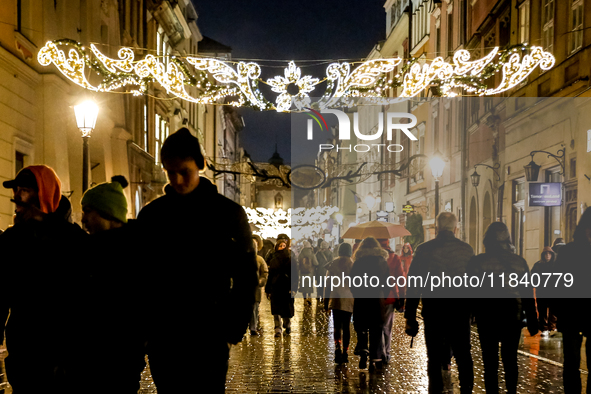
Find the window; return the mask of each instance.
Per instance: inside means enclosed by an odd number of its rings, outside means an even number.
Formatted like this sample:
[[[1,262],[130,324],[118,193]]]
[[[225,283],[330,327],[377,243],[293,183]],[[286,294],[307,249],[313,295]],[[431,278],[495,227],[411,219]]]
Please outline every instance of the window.
[[[23,153],[18,151],[15,151],[15,176],[23,167],[24,169],[25,156],[27,156]]]
[[[161,27],[159,27],[157,33],[157,47],[156,45],[157,52],[157,56],[161,58],[161,62],[167,65],[168,64],[171,52],[171,48],[168,42],[168,38]]]
[[[163,143],[169,134],[169,129],[168,122],[164,118],[157,114],[155,116],[155,161],[157,164],[161,164],[160,159],[160,151]]]
[[[582,47],[583,39],[583,0],[571,0],[570,21],[569,46],[569,53],[572,53],[578,50]]]
[[[543,0],[542,7],[542,45],[545,51],[553,52],[554,30],[554,7],[555,5],[554,0]]]
[[[144,148],[147,152],[148,148],[148,115],[147,104],[144,104],[143,111],[143,136]]]
[[[429,32],[429,20],[428,3],[424,1],[420,1],[420,4],[416,11],[413,15],[413,27],[414,25],[413,34],[413,39],[412,46],[415,47]]]
[[[530,0],[525,0],[519,7],[519,12],[518,10],[519,18],[519,43],[525,43],[529,42],[529,37],[530,15]]]
[[[453,56],[453,48],[454,50],[453,43],[453,14],[449,13],[447,17],[447,46],[448,56]]]

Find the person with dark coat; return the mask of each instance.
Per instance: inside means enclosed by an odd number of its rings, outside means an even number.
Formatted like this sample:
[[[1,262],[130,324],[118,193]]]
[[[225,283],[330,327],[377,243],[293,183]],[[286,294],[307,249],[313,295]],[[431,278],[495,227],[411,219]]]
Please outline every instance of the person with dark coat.
[[[354,307],[354,298],[347,282],[344,280],[333,288],[330,281],[327,284],[324,289],[324,297],[325,309],[332,311],[334,326],[335,358],[335,363],[339,364],[348,363],[348,352],[350,340],[350,327],[351,317]],[[349,276],[353,265],[351,245],[347,243],[341,243],[338,248],[338,257],[328,265],[327,270],[328,277],[336,276],[342,280],[343,276]]]
[[[286,239],[278,239],[275,247],[275,251],[269,265],[269,273],[265,291],[271,303],[271,313],[273,314],[275,327],[275,336],[280,337],[284,331],[288,336],[291,332],[291,323],[290,319],[294,316],[294,289],[297,288],[297,282],[294,283],[294,275],[292,275],[292,271],[291,254],[288,248]],[[297,281],[297,274],[295,278]]]
[[[317,299],[319,303],[324,293],[324,278],[327,272],[327,266],[332,263],[334,258],[333,254],[329,249],[329,244],[325,241],[320,242],[320,249],[316,252],[315,256],[318,264],[315,268],[315,274],[318,279],[317,294]]]
[[[268,268],[264,258],[257,254],[258,276],[259,282],[256,290],[255,297],[255,302],[251,319],[249,326],[251,336],[257,336],[259,329],[259,309],[260,303],[262,299],[262,294],[267,282],[268,276]],[[263,246],[263,242],[260,236],[256,235],[253,235],[253,240],[256,244],[256,250],[260,251]]]
[[[83,256],[81,246],[88,235],[76,224],[71,223],[71,204],[61,193],[61,182],[53,169],[44,165],[27,166],[19,172],[14,180],[5,181],[2,186],[13,191],[16,207],[14,220],[15,224],[0,235],[0,245],[3,255],[0,264],[3,281],[0,303],[1,341],[5,336],[8,355],[5,361],[6,375],[14,393],[31,394],[43,393],[60,394],[66,392],[64,378],[73,331],[72,325],[78,318],[78,313],[83,304],[78,304],[81,262],[72,256]]]
[[[123,190],[128,184],[124,176],[114,176],[111,182],[100,184],[86,191],[81,202],[83,212],[82,223],[91,236],[87,238],[85,263],[87,271],[84,280],[83,293],[77,295],[86,301],[81,316],[76,323],[75,345],[71,353],[72,362],[66,370],[69,394],[79,393],[98,394],[104,392],[105,387],[111,387],[113,392],[124,394],[137,393],[140,388],[141,374],[145,367],[145,345],[146,341],[144,299],[142,291],[141,260],[136,258],[137,250],[129,246],[140,244],[139,232],[132,220],[127,219],[127,200]],[[103,369],[108,364],[108,371],[101,379],[100,385],[96,381],[96,371]],[[108,343],[108,352],[103,348]]]
[[[359,369],[367,368],[367,359],[370,358],[370,371],[381,370],[384,356],[383,351],[383,335],[382,331],[385,320],[385,302],[390,288],[380,286],[374,287],[369,284],[351,287],[351,291],[355,299],[353,312],[354,328],[357,334],[358,342],[354,353],[360,357]],[[353,257],[354,262],[351,272],[350,278],[377,277],[380,284],[386,284],[389,273],[387,262],[388,254],[374,237],[368,237],[361,242]]]
[[[390,360],[391,340],[393,324],[394,324],[394,311],[398,309],[404,304],[405,292],[405,287],[399,287],[395,285],[390,288],[388,296],[385,302],[385,320],[382,332],[384,348],[383,351],[383,363],[388,364]],[[389,276],[395,278],[402,277],[406,277],[401,261],[398,255],[390,248],[388,239],[379,239],[380,244],[388,253],[387,261],[389,269]]]
[[[297,270],[299,274],[300,281],[299,286],[299,291],[301,292],[306,303],[311,304],[311,295],[314,291],[314,281],[313,279],[316,268],[319,264],[309,241],[304,241],[302,250],[300,252],[297,259]]]
[[[150,245],[143,270],[145,277],[145,301],[150,307],[147,350],[153,379],[159,394],[191,392],[195,390],[193,376],[203,365],[199,355],[207,355],[210,392],[224,392],[230,346],[241,341],[251,317],[255,300],[255,290],[258,285],[256,255],[246,213],[242,207],[219,193],[215,185],[198,173],[206,167],[198,139],[185,127],[166,138],[161,151],[161,158],[170,183],[164,188],[165,195],[156,199],[142,209],[137,222],[142,228],[144,238]],[[211,322],[215,322],[216,328],[210,330]]]
[[[591,334],[591,316],[588,312],[590,305],[589,280],[591,276],[591,208],[587,208],[580,219],[573,236],[574,240],[559,250],[556,263],[557,271],[565,276],[569,275],[572,281],[572,287],[555,291],[570,291],[571,298],[556,298],[555,303],[555,311],[557,318],[557,327],[563,337],[563,354],[564,358],[563,375],[564,389],[565,393],[581,393],[581,376],[580,372],[581,356],[581,349],[583,342],[583,337],[587,338],[585,353],[587,361],[591,359],[591,346],[588,341]],[[591,385],[587,383],[587,393],[591,393]]]
[[[273,253],[275,245],[274,244],[271,240],[267,239],[266,239],[262,241],[263,243],[263,247],[259,250],[257,254],[262,257],[265,261],[267,264],[268,257]]]
[[[551,308],[552,300],[548,298],[549,294],[548,289],[544,284],[547,278],[555,272],[556,272],[556,266],[555,262],[556,258],[556,254],[551,247],[547,246],[543,248],[540,261],[536,262],[531,270],[531,274],[537,274],[536,281],[532,280],[532,287],[534,282],[535,283],[540,285],[535,288],[535,296],[538,315],[539,330],[542,331],[542,336],[546,337],[549,335],[549,331],[556,331],[556,318],[554,314],[554,308]]]
[[[499,342],[501,346],[501,358],[504,366],[506,387],[508,393],[517,393],[518,375],[517,352],[523,325],[522,321],[524,314],[527,319],[527,326],[529,333],[533,336],[538,332],[537,325],[537,317],[533,295],[533,289],[520,282],[517,286],[512,286],[507,283],[503,287],[499,284],[491,285],[487,278],[480,288],[474,288],[473,310],[476,320],[481,346],[484,368],[485,389],[487,393],[498,393],[498,386]],[[484,275],[492,275],[495,279],[503,275],[508,281],[511,274],[516,274],[519,280],[530,274],[526,261],[515,253],[507,226],[501,222],[494,222],[487,228],[483,242],[486,251],[471,259],[468,268],[468,275],[480,277]]]
[[[414,337],[418,332],[418,324],[416,317],[419,302],[422,297],[422,315],[424,319],[424,333],[428,359],[427,368],[429,379],[429,392],[440,393],[443,389],[443,377],[442,370],[447,373],[449,355],[451,349],[456,360],[461,388],[461,393],[471,393],[473,388],[473,365],[470,346],[470,312],[468,300],[454,289],[438,287],[429,293],[425,293],[429,287],[412,286],[408,285],[406,292],[405,318],[407,319],[406,333]],[[451,212],[443,212],[437,216],[436,238],[418,246],[407,277],[421,277],[425,282],[428,276],[451,276],[464,276],[470,259],[474,254],[471,246],[455,237],[457,229],[457,218]]]

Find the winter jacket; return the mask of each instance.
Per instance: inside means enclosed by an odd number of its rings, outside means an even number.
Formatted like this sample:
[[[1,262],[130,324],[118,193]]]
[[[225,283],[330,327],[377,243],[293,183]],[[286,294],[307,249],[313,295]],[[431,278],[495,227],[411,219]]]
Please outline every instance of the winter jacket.
[[[350,288],[349,288],[347,280],[343,280],[343,276],[349,276],[353,265],[353,261],[350,257],[342,256],[336,259],[328,265],[327,276],[329,279],[324,290],[324,296],[328,309],[335,310],[340,310],[353,313],[354,299]],[[339,282],[329,280],[333,276],[339,278]],[[332,286],[333,282],[335,284],[334,289]]]
[[[242,207],[219,193],[216,188],[208,179],[201,177],[197,189],[186,195],[179,195],[169,184],[165,188],[165,195],[155,200],[143,208],[138,217],[138,222],[142,227],[148,250],[144,267],[146,286],[145,295],[151,311],[151,331],[154,339],[172,341],[180,343],[207,336],[210,340],[234,343],[241,341],[252,314],[257,284],[257,266],[252,236],[247,217]],[[219,322],[217,329],[212,331],[208,327],[207,321]]]
[[[481,288],[471,288],[472,298],[472,310],[479,324],[489,322],[495,326],[501,327],[521,325],[524,317],[528,320],[528,328],[537,321],[537,315],[532,287],[519,282],[515,287],[509,284],[510,274],[516,274],[520,282],[525,274],[529,276],[529,269],[525,259],[515,254],[511,248],[498,246],[494,248],[487,248],[486,252],[472,258],[468,266],[468,275],[480,278],[485,274],[486,276]],[[505,282],[504,286],[501,285],[499,275],[504,274]],[[489,277],[492,273],[494,282],[492,287]]]
[[[140,376],[145,367],[145,343],[147,339],[146,323],[150,312],[145,301],[142,271],[144,260],[136,258],[138,250],[131,245],[140,245],[142,241],[136,220],[129,220],[123,227],[95,233],[86,238],[84,263],[82,267],[85,273],[77,296],[84,300],[78,319],[73,324],[72,347],[69,359],[73,361],[68,367],[66,372],[74,387],[83,387],[91,381],[96,370],[110,364],[110,373],[101,378],[104,385],[115,387],[126,379],[126,374],[135,371],[136,376]],[[99,393],[99,387],[87,388],[86,393]],[[109,344],[109,352],[104,351],[104,344]],[[137,381],[137,391],[141,387]]]
[[[314,291],[313,278],[315,274],[316,267],[318,267],[318,262],[312,248],[310,247],[306,247],[301,250],[298,256],[297,261],[298,262],[297,269],[300,279],[299,290],[303,293],[310,293]],[[308,259],[309,266],[304,265],[304,259]],[[311,278],[304,278],[304,276]]]
[[[315,255],[318,265],[315,271],[316,275],[321,276],[325,276],[327,271],[327,266],[332,263],[334,258],[332,252],[328,249],[320,249]]]
[[[557,270],[556,263],[556,254],[551,247],[545,247],[542,252],[540,261],[536,262],[531,270],[531,274],[537,274],[537,278],[532,279],[532,287],[534,283],[538,284],[538,277],[539,279],[539,284],[536,288],[535,294],[537,298],[547,297],[551,292],[547,286],[544,286],[544,282],[549,278],[548,274],[552,275]],[[550,261],[548,262],[545,261],[543,255],[546,253],[550,253],[552,256]]]
[[[460,314],[469,314],[469,305],[466,300],[466,294],[459,290],[449,286],[436,288],[431,292],[429,284],[423,288],[418,285],[414,285],[410,278],[415,277],[421,277],[423,282],[430,281],[429,276],[437,276],[441,277],[443,272],[447,276],[463,276],[466,272],[468,262],[474,254],[471,246],[455,237],[451,231],[440,231],[434,239],[420,245],[416,251],[408,275],[409,280],[407,284],[406,295],[405,317],[412,320],[416,319],[416,313],[421,297],[422,299],[422,315],[425,319],[433,317],[437,319],[444,318],[446,313],[450,312],[450,298],[455,298],[453,312]]]
[[[359,247],[355,253],[355,260],[350,274],[353,286],[351,287],[351,291],[355,299],[354,304],[354,321],[356,331],[363,330],[373,327],[383,325],[385,318],[385,300],[389,292],[386,284],[389,273],[387,262],[388,253],[380,247],[365,249]],[[367,274],[367,286],[364,282],[361,286],[355,286],[355,277],[362,278]],[[376,287],[370,286],[369,279],[374,276],[379,279],[379,285]]]
[[[268,276],[268,267],[265,261],[262,257],[257,255],[258,277],[258,287],[255,294],[255,302],[261,302],[262,298],[263,289],[264,289],[267,282]]]
[[[389,269],[389,274],[393,279],[394,282],[398,277],[407,277],[403,269],[402,263],[398,255],[393,251],[389,248],[385,249],[388,253],[388,257],[387,261]],[[403,300],[406,295],[406,286],[400,286],[400,288],[397,284],[391,287],[387,297],[386,304],[394,304],[398,302],[398,300]]]
[[[55,211],[51,211],[40,220],[31,219],[20,222],[9,228],[0,235],[0,245],[3,255],[0,261],[3,283],[0,295],[0,309],[1,333],[5,332],[7,348],[13,358],[32,359],[43,357],[45,365],[57,361],[68,348],[73,332],[72,324],[78,320],[85,301],[81,296],[81,285],[85,277],[85,265],[83,245],[88,235],[76,224],[71,223],[71,206],[66,197],[62,196],[59,205]],[[56,205],[44,204],[54,210]],[[32,374],[31,379],[40,378]]]
[[[283,317],[294,317],[294,300],[290,294],[297,286],[297,275],[294,276],[292,271],[291,254],[288,248],[275,252],[269,264],[269,270],[268,279],[265,288],[265,292],[270,295],[271,307],[271,311],[273,315],[279,315]]]
[[[406,276],[408,274],[413,258],[413,251],[412,247],[409,243],[405,243],[403,246],[400,257],[403,267]],[[408,246],[409,250],[409,254],[407,255],[404,254],[404,246]]]
[[[591,307],[591,290],[589,284],[589,280],[591,277],[591,244],[583,238],[570,243],[560,249],[556,263],[557,271],[565,276],[570,273],[569,277],[573,280],[571,288],[566,288],[559,281],[559,287],[551,288],[552,292],[551,294],[555,295],[553,312],[557,318],[557,329],[562,332],[583,332],[588,338],[591,334],[591,316],[588,311]],[[553,286],[557,279],[553,277]],[[564,297],[568,294],[568,298]]]

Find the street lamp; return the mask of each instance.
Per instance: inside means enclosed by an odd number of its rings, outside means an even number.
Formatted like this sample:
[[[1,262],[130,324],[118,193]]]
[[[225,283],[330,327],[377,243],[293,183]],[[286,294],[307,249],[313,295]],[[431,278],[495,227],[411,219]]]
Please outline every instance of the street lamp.
[[[445,161],[441,158],[441,154],[438,149],[432,158],[429,163],[431,168],[432,174],[435,180],[435,218],[437,218],[439,211],[439,178],[442,176],[445,165]]]
[[[491,166],[484,164],[476,164],[474,167],[474,171],[475,172],[470,175],[472,185],[475,187],[478,187],[480,182],[480,175],[477,173],[476,168],[477,166],[481,166],[489,168],[493,170],[493,172],[497,175],[499,182],[500,180],[500,176],[496,170],[500,169],[500,165],[501,164],[497,163],[493,166]]]
[[[86,101],[74,107],[77,126],[82,133],[83,143],[83,161],[82,194],[89,188],[90,171],[89,142],[90,135],[95,126],[99,108],[93,101]]]
[[[548,155],[548,157],[553,157],[560,164],[562,171],[559,175],[564,175],[565,171],[564,160],[565,153],[565,149],[563,148],[558,150],[556,155],[553,154],[546,151],[535,150],[530,152],[531,160],[529,164],[524,166],[526,177],[527,182],[536,182],[538,178],[539,173],[541,166],[535,163],[533,159],[536,153],[544,153]]]

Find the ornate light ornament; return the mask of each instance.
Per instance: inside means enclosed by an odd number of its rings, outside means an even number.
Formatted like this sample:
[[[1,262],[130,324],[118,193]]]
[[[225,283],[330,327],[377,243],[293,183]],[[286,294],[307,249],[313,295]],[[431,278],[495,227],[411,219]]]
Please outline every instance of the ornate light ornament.
[[[292,60],[284,71],[284,77],[280,76],[276,76],[272,79],[268,79],[267,82],[272,88],[273,92],[280,93],[276,100],[276,110],[279,112],[283,112],[287,111],[291,108],[292,98],[296,98],[301,103],[306,101],[305,99],[309,98],[308,92],[309,93],[314,90],[314,86],[319,83],[319,79],[308,76],[301,77],[301,69],[295,65],[295,64]],[[294,84],[299,88],[299,92],[295,95],[288,93],[287,89],[290,84]]]
[[[291,111],[292,99],[305,106],[310,94],[320,82],[326,81],[327,87],[318,104],[320,109],[345,104],[353,97],[386,97],[389,89],[401,88],[400,97],[412,97],[429,88],[437,88],[441,95],[448,97],[458,95],[456,89],[477,95],[494,95],[510,89],[523,81],[537,67],[543,70],[550,70],[556,61],[551,54],[538,47],[522,44],[503,50],[495,48],[485,57],[471,61],[469,52],[461,49],[453,55],[453,63],[447,63],[441,56],[420,65],[416,59],[407,60],[397,75],[390,77],[391,73],[404,61],[400,58],[368,60],[355,67],[353,63],[332,63],[327,67],[325,79],[321,80],[308,75],[302,77],[302,71],[292,60],[284,70],[284,75],[271,78],[266,81],[278,95],[274,104],[265,98],[257,86],[260,81],[261,67],[253,62],[226,62],[215,59],[196,57],[174,57],[166,64],[153,55],[146,55],[143,60],[135,61],[132,48],[121,48],[118,53],[119,59],[111,59],[100,52],[93,44],[89,53],[80,43],[70,40],[57,40],[46,44],[37,54],[40,65],[47,66],[53,63],[63,75],[80,86],[93,91],[108,92],[129,85],[134,87],[130,92],[139,95],[147,92],[148,83],[157,82],[171,95],[187,101],[204,104],[210,104],[222,99],[231,98],[230,104],[237,106],[247,106],[261,110]],[[502,75],[501,82],[497,87],[489,88],[484,82],[500,71]],[[297,95],[289,93],[287,87],[292,84],[298,87]],[[186,86],[195,87],[196,95],[188,94]],[[69,46],[68,56],[57,46]]]

